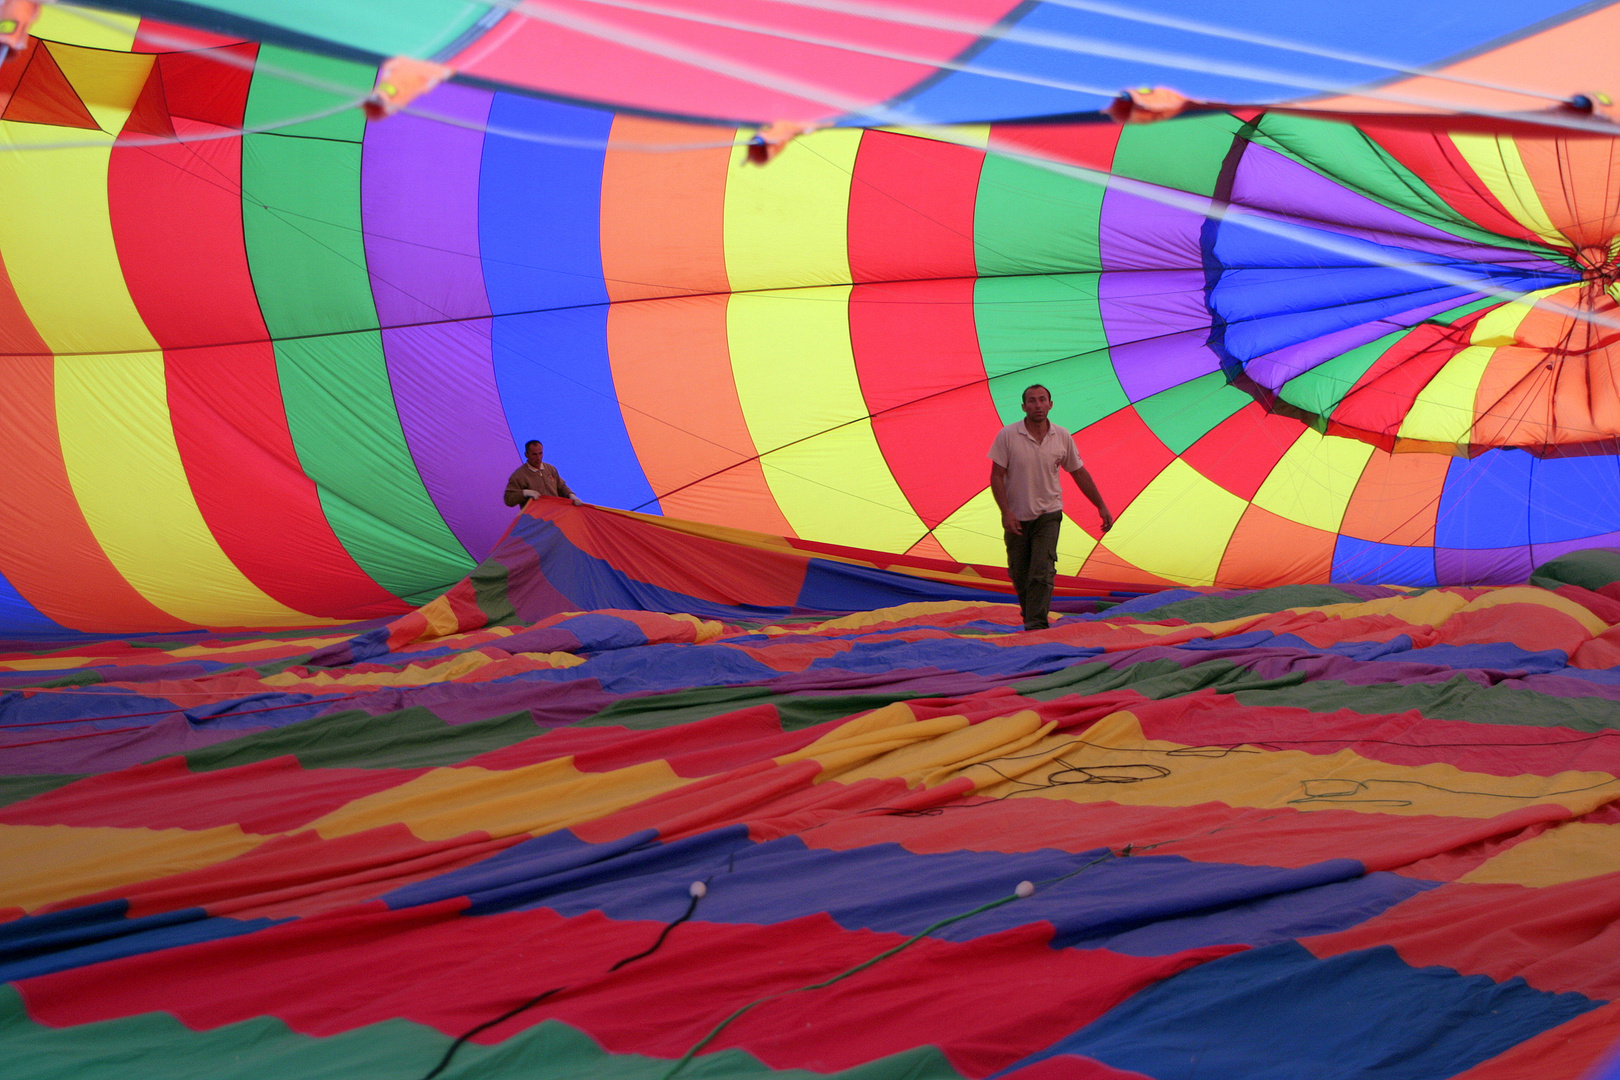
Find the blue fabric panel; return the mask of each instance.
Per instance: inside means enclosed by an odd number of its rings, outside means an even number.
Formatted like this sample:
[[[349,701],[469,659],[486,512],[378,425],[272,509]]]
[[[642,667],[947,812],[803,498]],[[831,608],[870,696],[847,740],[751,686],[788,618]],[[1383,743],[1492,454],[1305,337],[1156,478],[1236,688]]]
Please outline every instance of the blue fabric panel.
[[[1305,87],[1247,77],[1231,67],[1251,64],[1302,78],[1310,83],[1349,86],[1388,79],[1387,70],[1037,3],[1016,25],[1023,30],[1091,37],[1107,55],[1082,55],[997,40],[970,59],[975,65],[1088,85],[1102,91],[1093,95],[959,73],[947,75],[907,103],[920,119],[944,122],[1047,115],[1100,109],[1121,87],[1148,84],[1170,85],[1198,100],[1258,103],[1313,96]],[[1542,0],[1524,4],[1476,5],[1454,0],[1414,5],[1407,0],[1359,0],[1352,18],[1334,5],[1304,5],[1283,0],[1252,0],[1213,8],[1206,0],[1156,0],[1150,11],[1347,52],[1355,51],[1414,66],[1452,56],[1574,6],[1566,0]],[[1187,56],[1185,65],[1153,64],[1124,50],[1153,50]]]
[[[24,598],[4,577],[0,575],[0,645],[12,639],[25,643],[35,641],[60,645],[92,640],[94,636],[62,626],[44,615]]]
[[[1529,520],[1530,539],[1535,543],[1546,543],[1600,536],[1620,531],[1620,458],[1613,455],[1536,459],[1531,480],[1532,501]]]
[[[1499,643],[1460,645],[1435,645],[1409,651],[1400,659],[1456,668],[1530,673],[1564,673],[1568,658],[1562,650],[1527,651],[1508,643]]]
[[[604,149],[581,149],[490,134],[486,136],[480,174],[479,238],[486,289],[494,318],[491,328],[493,364],[507,423],[517,445],[535,437],[545,443],[546,457],[585,501],[657,511],[654,496],[634,453],[618,404],[606,343],[607,296],[600,257],[600,197]],[[613,114],[516,95],[495,95],[488,120],[491,127],[541,132],[606,144]]]
[[[1459,303],[1478,294],[1468,288],[1441,284],[1416,274],[1372,263],[1359,264],[1351,257],[1228,221],[1215,228],[1213,247],[1205,259],[1212,259],[1220,274],[1209,293],[1209,303],[1225,322],[1224,349],[1229,356],[1241,362],[1334,332],[1388,318],[1400,323],[1402,314],[1443,302]],[[1571,276],[1452,259],[1418,250],[1374,243],[1340,233],[1296,226],[1303,234],[1319,236],[1325,243],[1367,252],[1371,256],[1435,266],[1499,288],[1525,292],[1569,281]]]
[[[1043,643],[1010,647],[969,640],[936,639],[912,642],[904,641],[859,642],[846,652],[816,659],[808,666],[812,670],[832,669],[848,671],[881,672],[926,668],[985,675],[1004,675],[1028,672],[1054,671],[1102,655],[1101,648],[1086,648],[1054,643]]]
[[[1395,584],[1420,587],[1438,585],[1433,547],[1411,547],[1373,542],[1340,535],[1336,541],[1331,574],[1332,580],[1373,584]]]
[[[573,617],[555,625],[553,629],[572,633],[579,641],[578,652],[597,652],[645,645],[649,642],[642,630],[634,623],[622,618],[592,612]]]
[[[569,917],[597,910],[617,920],[668,920],[681,912],[689,883],[703,879],[710,889],[695,915],[705,922],[774,924],[826,912],[843,927],[909,934],[1010,894],[1020,879],[1040,883],[1035,895],[937,930],[941,939],[965,941],[1031,923],[1050,923],[1055,947],[1107,948],[1137,955],[1164,955],[1212,944],[1265,944],[1346,929],[1435,884],[1388,874],[1366,874],[1358,861],[1337,860],[1295,869],[1199,863],[1173,856],[1116,857],[1101,849],[1077,854],[1050,850],[1016,853],[964,851],[920,856],[892,843],[841,851],[807,849],[797,836],[752,845],[740,824],[660,845],[650,830],[606,844],[586,844],[569,834],[553,834],[523,843],[470,868],[396,891],[384,899],[397,908],[467,895],[476,914],[543,905]]]
[[[261,919],[242,920],[209,916],[204,908],[191,908],[128,919],[128,901],[113,900],[40,915],[26,916],[0,925],[0,982],[12,981],[178,946],[251,933],[289,920]]]
[[[1577,993],[1544,993],[1515,978],[1500,984],[1484,976],[1465,976],[1445,967],[1411,968],[1388,946],[1320,960],[1292,942],[1228,956],[1181,973],[1135,995],[1074,1035],[996,1075],[1060,1053],[1080,1055],[1161,1080],[1366,1080],[1433,1080],[1454,1075],[1602,1004]]]
[[[512,678],[519,680],[559,682],[594,679],[599,681],[602,690],[617,695],[667,692],[696,687],[721,686],[766,682],[782,677],[783,673],[755,660],[742,652],[724,647],[707,647],[676,644],[660,644],[633,650],[606,651],[592,656],[583,664],[568,668],[530,672]]]
[[[812,558],[809,562],[797,607],[817,611],[850,612],[914,602],[955,600],[1016,603],[1016,599],[1008,594],[923,579],[874,568]]]
[[[1455,458],[1450,464],[1442,492],[1436,527],[1436,547],[1465,549],[1504,548],[1525,545],[1529,540],[1528,500],[1537,460],[1527,452],[1516,450],[1494,450],[1471,459]]]

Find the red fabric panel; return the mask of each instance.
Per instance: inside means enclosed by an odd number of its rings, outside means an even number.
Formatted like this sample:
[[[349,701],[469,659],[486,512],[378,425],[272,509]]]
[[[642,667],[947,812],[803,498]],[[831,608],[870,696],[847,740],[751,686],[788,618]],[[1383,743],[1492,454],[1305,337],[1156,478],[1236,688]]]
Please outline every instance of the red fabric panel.
[[[161,76],[164,99],[170,115],[223,127],[239,127],[253,72],[253,62],[257,54],[257,44],[245,42],[234,46],[209,51],[183,52],[160,56],[155,67]]]
[[[1537,603],[1507,603],[1453,615],[1436,629],[1438,642],[1454,645],[1508,643],[1531,652],[1553,649],[1572,655],[1592,638],[1586,629],[1572,617]]]
[[[1333,412],[1332,420],[1343,427],[1380,437],[1378,441],[1384,450],[1390,449],[1414,399],[1432,379],[1468,342],[1472,327],[1481,313],[1474,313],[1453,326],[1420,325],[1395,342],[1362,376]]]
[[[109,165],[108,198],[114,236],[129,292],[153,337],[165,351],[168,403],[178,448],[199,507],[215,539],[234,564],[259,588],[288,607],[314,615],[365,618],[398,613],[406,607],[359,569],[327,524],[315,486],[301,471],[282,405],[275,355],[260,314],[241,235],[240,139],[220,139],[169,146],[114,147]],[[240,83],[244,96],[235,101],[233,124],[240,122],[247,83]],[[266,505],[279,508],[274,524],[264,518]],[[301,571],[307,565],[324,568],[318,579]]]
[[[845,851],[883,842],[897,843],[918,855],[965,850],[1011,852],[1053,849],[1078,853],[1106,846],[1118,852],[1130,844],[1136,852],[1179,856],[1195,861],[1296,868],[1336,858],[1354,858],[1371,872],[1395,870],[1435,854],[1502,835],[1520,842],[1518,831],[1547,823],[1546,807],[1524,808],[1488,821],[1425,816],[1398,816],[1339,809],[1243,808],[1211,802],[1189,807],[1155,807],[1014,797],[997,801],[990,800],[928,819],[869,816],[829,822],[802,836],[807,846]],[[1466,873],[1495,850],[1444,876],[1411,874],[1426,880],[1444,880]]]
[[[1102,119],[1099,113],[1099,122],[1091,124],[1003,124],[992,127],[990,142],[991,148],[1002,148],[1051,160],[1083,166],[1105,172],[1111,172],[1115,150],[1123,128],[1118,124]]]
[[[1119,511],[1144,490],[1177,456],[1158,439],[1132,407],[1126,407],[1075,433],[1074,438],[1079,454],[1087,469],[1098,482],[1111,509]],[[1066,505],[1073,505],[1074,491],[1072,484],[1065,486]],[[1090,504],[1080,497],[1080,502],[1089,508]]]
[[[1451,207],[1488,231],[1502,236],[1534,241],[1540,247],[1546,243],[1504,208],[1463,157],[1449,137],[1449,131],[1458,127],[1454,119],[1443,127],[1421,123],[1381,123],[1374,117],[1357,117],[1357,125],[1361,131],[1424,181]]]
[[[985,156],[981,150],[950,143],[886,132],[866,131],[858,148],[848,203],[848,256],[855,283],[975,278],[974,219],[978,177]]]
[[[746,603],[767,606],[792,606],[797,602],[809,561],[808,557],[769,549],[754,549],[745,567],[737,562],[734,544],[664,528],[648,529],[634,518],[613,514],[583,512],[571,506],[541,507],[536,499],[524,512],[550,519],[580,551],[607,562],[628,578],[695,597],[730,604]]]
[[[1413,967],[1440,965],[1467,975],[1482,974],[1500,982],[1519,976],[1534,988],[1551,993],[1577,992],[1603,1000],[1620,996],[1620,891],[1620,872],[1540,888],[1511,884],[1454,883],[1416,895],[1347,931],[1300,939],[1300,943],[1321,958],[1389,944]]]
[[[99,776],[93,776],[0,809],[0,822],[13,824],[201,830],[237,824],[247,833],[273,834],[295,830],[352,801],[414,779],[429,769],[303,768],[296,757],[289,755],[231,768],[191,773],[182,757],[174,757]]]
[[[99,126],[87,109],[51,54],[48,43],[36,39],[26,58],[26,65],[4,111],[3,118],[9,121],[98,130]]]
[[[1252,499],[1276,464],[1298,438],[1301,429],[1298,421],[1269,412],[1257,402],[1245,406],[1209,431],[1183,453],[1182,459],[1204,476],[1230,492],[1246,500]]]
[[[614,921],[596,912],[566,919],[544,909],[470,918],[459,917],[462,899],[396,911],[369,904],[315,920],[270,927],[252,936],[186,946],[18,982],[31,1019],[55,1027],[168,1010],[190,1028],[204,1030],[261,1016],[277,1016],[298,1032],[322,1037],[400,1016],[457,1035],[551,986],[570,989],[475,1037],[489,1045],[550,1018],[588,1032],[609,1052],[676,1059],[718,1022],[749,1002],[831,978],[906,940],[905,934],[844,930],[823,913],[770,926],[704,924],[701,910],[626,978],[607,973],[614,962],[648,948],[663,927],[653,922]],[[961,943],[928,938],[832,986],[767,1002],[743,1015],[706,1048],[741,1047],[774,1069],[801,1068],[830,1073],[923,1044],[936,1044],[965,1076],[982,1077],[1058,1040],[1148,985],[1243,947],[1210,947],[1162,957],[1125,956],[1103,950],[1051,949],[1048,924],[1033,924]],[[1020,987],[1025,1003],[1015,1016],[999,1006],[1009,984]],[[904,1025],[871,1023],[873,1015],[912,1018]],[[357,1001],[353,986],[389,988]],[[445,957],[459,958],[446,978]]]
[[[962,432],[993,432],[1000,427],[980,354],[973,307],[974,279],[964,277],[946,280],[857,285],[852,291],[849,306],[850,335],[858,374],[876,438],[893,475],[919,517],[932,529],[989,485],[988,441],[961,438]]]

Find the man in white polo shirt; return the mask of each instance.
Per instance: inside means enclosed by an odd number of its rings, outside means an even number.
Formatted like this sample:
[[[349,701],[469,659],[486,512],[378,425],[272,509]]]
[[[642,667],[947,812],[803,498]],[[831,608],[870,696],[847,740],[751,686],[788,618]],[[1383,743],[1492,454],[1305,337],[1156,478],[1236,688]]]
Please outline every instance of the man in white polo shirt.
[[[1079,458],[1070,431],[1048,422],[1052,401],[1048,389],[1038,384],[1026,388],[1021,397],[1025,420],[1006,426],[997,434],[987,456],[992,460],[991,489],[1001,513],[1010,575],[1017,591],[1025,630],[1047,628],[1055,574],[1056,551],[1062,516],[1061,472],[1069,472],[1081,492],[1097,507],[1105,534],[1114,520],[1095,484]]]

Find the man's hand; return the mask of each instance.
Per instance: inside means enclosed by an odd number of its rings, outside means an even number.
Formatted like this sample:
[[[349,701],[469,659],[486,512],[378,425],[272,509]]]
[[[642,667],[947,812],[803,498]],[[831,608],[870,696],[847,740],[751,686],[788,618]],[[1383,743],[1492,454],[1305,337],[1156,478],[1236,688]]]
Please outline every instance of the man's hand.
[[[574,506],[579,506],[584,505],[581,499],[577,496],[571,495],[570,498]]]
[[[1002,523],[1005,532],[1014,535],[1021,535],[1022,531],[1021,524],[1013,514],[1011,510],[1004,510],[1002,514]]]
[[[1101,532],[1105,534],[1110,531],[1114,523],[1114,519],[1112,515],[1105,511],[1101,512]]]
[[[528,499],[536,499],[540,497],[540,493],[532,489],[524,489],[522,493]]]

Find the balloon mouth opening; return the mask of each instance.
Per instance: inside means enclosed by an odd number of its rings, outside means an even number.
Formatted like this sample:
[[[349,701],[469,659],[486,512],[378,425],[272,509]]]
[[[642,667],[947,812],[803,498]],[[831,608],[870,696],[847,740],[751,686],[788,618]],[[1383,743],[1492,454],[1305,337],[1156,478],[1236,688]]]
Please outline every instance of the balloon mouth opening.
[[[1601,283],[1606,289],[1620,280],[1620,253],[1614,252],[1608,246],[1589,246],[1581,249],[1575,259],[1581,269],[1583,282],[1592,282]]]

